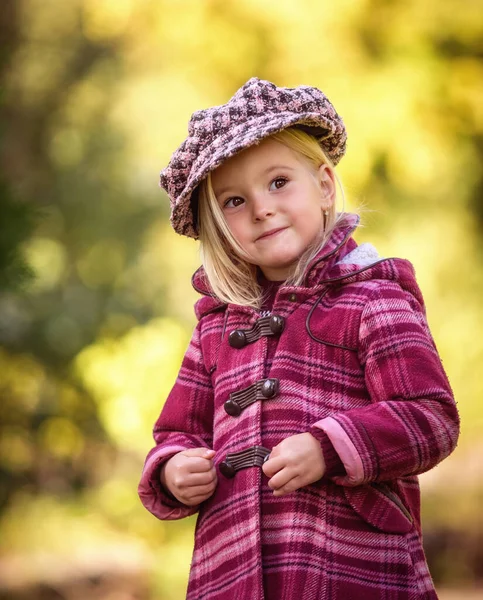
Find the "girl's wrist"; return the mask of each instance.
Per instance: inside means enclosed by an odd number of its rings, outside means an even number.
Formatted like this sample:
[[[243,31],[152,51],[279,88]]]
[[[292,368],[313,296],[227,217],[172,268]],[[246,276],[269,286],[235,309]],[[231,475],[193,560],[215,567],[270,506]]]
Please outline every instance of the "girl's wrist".
[[[325,464],[325,476],[332,477],[345,474],[346,472],[345,468],[328,435],[322,430],[314,426],[310,432],[313,436],[320,444]]]
[[[159,473],[159,480],[162,491],[170,500],[179,503],[179,501],[174,495],[169,488],[166,479],[165,470],[168,460],[161,465]]]
[[[166,473],[166,468],[168,461],[169,463],[169,458],[160,466],[159,475],[159,481],[162,489],[165,494],[174,499],[176,499],[172,492],[171,491],[167,482]]]
[[[161,465],[159,473],[159,478],[162,486],[166,489],[167,489],[165,473],[165,469],[166,467],[167,461]]]

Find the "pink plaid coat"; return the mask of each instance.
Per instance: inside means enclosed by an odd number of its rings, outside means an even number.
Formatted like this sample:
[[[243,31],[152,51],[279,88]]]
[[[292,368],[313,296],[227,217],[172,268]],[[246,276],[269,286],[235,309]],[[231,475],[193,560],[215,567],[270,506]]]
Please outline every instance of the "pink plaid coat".
[[[282,497],[274,497],[259,465],[239,469],[231,479],[220,473],[216,493],[199,507],[187,598],[191,600],[409,600],[437,598],[422,549],[418,474],[432,468],[455,448],[460,426],[453,396],[426,322],[423,300],[410,263],[400,259],[377,260],[373,265],[354,264],[346,256],[357,247],[351,236],[358,219],[348,214],[307,272],[304,287],[280,287],[271,310],[285,326],[273,333],[256,311],[235,305],[223,306],[210,296],[201,271],[195,273],[194,286],[205,294],[195,307],[199,319],[176,382],[153,429],[156,445],[147,456],[139,489],[144,506],[160,519],[180,519],[197,511],[174,500],[159,485],[160,464],[182,449],[201,446],[215,449],[218,469],[228,455],[257,445],[269,449],[286,437],[308,431],[320,439],[329,469],[320,481]],[[227,413],[227,400],[236,399],[242,406],[244,397],[251,400],[237,415]],[[268,397],[258,393],[267,379],[278,380],[277,392]],[[243,344],[233,347],[233,331],[245,338]]]

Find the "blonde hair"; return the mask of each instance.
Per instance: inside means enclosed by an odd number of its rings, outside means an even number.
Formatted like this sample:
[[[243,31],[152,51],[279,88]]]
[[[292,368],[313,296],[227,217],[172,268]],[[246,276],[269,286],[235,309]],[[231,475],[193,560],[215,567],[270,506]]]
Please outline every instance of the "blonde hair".
[[[215,195],[209,173],[207,177],[200,185],[199,193],[198,214],[201,259],[208,281],[215,296],[224,302],[256,308],[260,308],[262,300],[262,292],[257,280],[257,267],[251,263],[249,257],[231,233]],[[291,127],[269,137],[283,144],[305,158],[315,173],[322,163],[334,169],[333,165],[313,136],[299,129]],[[307,267],[314,257],[326,243],[334,228],[343,217],[343,213],[336,213],[335,201],[328,209],[324,227],[320,234],[301,256],[293,273],[286,281],[285,285],[298,286],[302,284]],[[343,202],[344,194],[339,178],[335,175]]]

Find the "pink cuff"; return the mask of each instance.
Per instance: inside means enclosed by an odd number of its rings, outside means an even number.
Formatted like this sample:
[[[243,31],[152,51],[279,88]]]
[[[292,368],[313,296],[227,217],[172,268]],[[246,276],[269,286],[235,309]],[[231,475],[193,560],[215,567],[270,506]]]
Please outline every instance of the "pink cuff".
[[[165,520],[174,520],[186,517],[197,512],[198,506],[190,507],[185,505],[173,498],[164,489],[159,478],[161,465],[175,454],[186,449],[185,447],[175,446],[164,446],[158,449],[153,449],[146,460],[138,488],[138,493],[142,503],[148,511],[160,519]]]
[[[329,438],[335,450],[339,456],[346,470],[346,475],[332,477],[337,484],[345,486],[357,486],[364,482],[364,472],[361,458],[356,448],[353,443],[337,420],[330,416],[315,423],[313,426],[318,428],[325,432]]]
[[[342,476],[346,474],[345,468],[328,435],[320,428],[313,426],[310,432],[320,443],[325,464],[325,471],[324,478],[332,479],[336,476]]]

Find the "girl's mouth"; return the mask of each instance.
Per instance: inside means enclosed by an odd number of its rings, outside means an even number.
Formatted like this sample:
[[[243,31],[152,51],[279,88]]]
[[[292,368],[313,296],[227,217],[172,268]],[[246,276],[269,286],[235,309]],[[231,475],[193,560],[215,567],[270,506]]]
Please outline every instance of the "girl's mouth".
[[[255,240],[257,241],[267,239],[273,237],[287,228],[285,227],[279,227],[281,228],[276,228],[271,230],[264,233]]]

